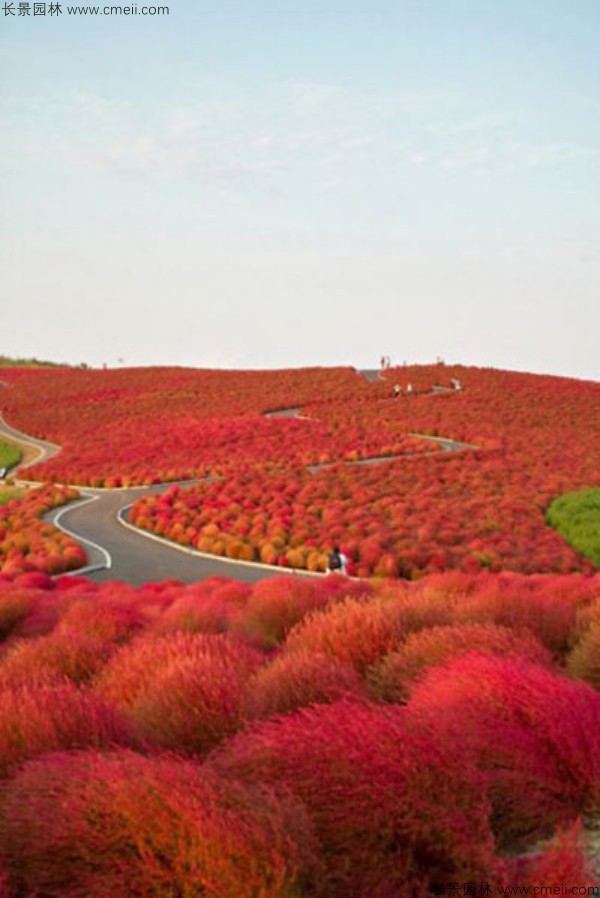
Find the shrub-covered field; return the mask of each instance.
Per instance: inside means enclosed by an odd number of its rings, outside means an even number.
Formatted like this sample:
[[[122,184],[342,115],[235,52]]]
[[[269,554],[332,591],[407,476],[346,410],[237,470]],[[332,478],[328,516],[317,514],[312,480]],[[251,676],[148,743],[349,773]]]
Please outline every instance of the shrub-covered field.
[[[414,578],[446,569],[566,573],[593,569],[576,541],[573,548],[547,523],[546,512],[556,496],[596,486],[600,479],[600,385],[576,380],[456,366],[406,366],[386,372],[386,380],[368,382],[350,368],[251,372],[139,369],[111,371],[11,369],[2,374],[12,387],[1,394],[7,419],[16,426],[63,445],[60,454],[30,470],[33,478],[108,487],[221,474],[224,479],[140,500],[131,513],[136,525],[211,554],[321,571],[332,546],[339,543],[356,575]],[[469,445],[453,455],[422,436],[448,437]],[[302,417],[265,417],[266,412],[287,408],[301,409]],[[433,391],[437,384],[447,385],[458,377],[463,390]],[[381,463],[352,465],[373,457],[389,459]],[[393,398],[393,383],[401,385],[401,396]]]
[[[417,581],[383,581],[376,585],[335,576],[310,581],[284,576],[251,586],[216,577],[188,587],[173,581],[136,587],[33,573],[0,580],[0,893],[8,898],[129,895],[302,898],[398,898],[436,894],[440,884],[590,886],[600,882],[592,839],[600,818],[600,699],[599,688],[600,577],[452,573]]]
[[[0,574],[14,576],[30,571],[36,571],[57,574],[78,568],[86,563],[86,553],[73,539],[41,519],[45,513],[76,498],[78,494],[76,490],[52,485],[48,485],[24,491],[10,489],[0,492]]]

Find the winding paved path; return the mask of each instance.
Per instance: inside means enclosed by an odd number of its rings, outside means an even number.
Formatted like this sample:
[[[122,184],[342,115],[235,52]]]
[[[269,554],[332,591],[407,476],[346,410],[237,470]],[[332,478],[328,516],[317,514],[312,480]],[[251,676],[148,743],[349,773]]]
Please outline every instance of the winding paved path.
[[[303,571],[296,571],[254,563],[227,560],[199,553],[135,528],[126,521],[125,511],[141,494],[165,492],[174,483],[128,489],[107,489],[99,490],[77,487],[82,498],[49,513],[45,519],[53,523],[80,543],[88,554],[88,565],[72,574],[84,574],[97,582],[117,580],[135,585],[168,579],[191,583],[212,576],[218,575],[250,583],[291,572],[299,576],[317,576]],[[0,415],[0,434],[29,449],[28,456],[17,468],[22,469],[50,458],[61,450],[56,444],[33,438],[9,426]],[[443,451],[454,452],[478,447],[444,438],[410,434],[442,445]],[[347,464],[372,464],[392,461],[399,456],[384,456],[358,460]],[[289,408],[267,413],[270,417],[300,417],[298,408]],[[356,372],[372,381],[380,378],[379,370]],[[311,473],[330,466],[330,464],[309,466]],[[199,481],[186,481],[190,485]],[[412,456],[424,453],[407,453]]]

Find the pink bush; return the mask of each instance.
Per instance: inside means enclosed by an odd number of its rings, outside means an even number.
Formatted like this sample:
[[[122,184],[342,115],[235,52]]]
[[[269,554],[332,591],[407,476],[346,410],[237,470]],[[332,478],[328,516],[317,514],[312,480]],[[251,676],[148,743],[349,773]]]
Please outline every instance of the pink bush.
[[[305,811],[291,799],[276,798],[268,789],[251,789],[224,782],[210,772],[190,762],[168,756],[144,757],[125,750],[103,755],[93,752],[61,753],[27,764],[7,787],[0,827],[10,878],[15,894],[43,895],[47,898],[201,895],[210,898],[239,898],[250,894],[266,898],[291,898],[304,893],[317,894],[318,879],[313,840]]]
[[[406,709],[408,720],[412,720],[419,731],[430,732],[452,744],[465,746],[476,768],[485,774],[490,798],[494,809],[493,828],[502,844],[511,845],[546,837],[557,824],[570,821],[583,811],[596,812],[600,807],[600,697],[586,684],[574,682],[533,663],[516,657],[505,661],[493,656],[473,653],[432,669],[416,684]]]
[[[240,727],[243,721],[245,684],[249,676],[262,662],[262,656],[252,649],[222,636],[195,635],[177,633],[162,637],[139,639],[119,651],[102,671],[95,685],[97,693],[126,713],[137,735],[153,744],[187,753],[203,753]]]
[[[280,656],[267,666],[261,668],[248,684],[248,712],[252,716],[265,718],[277,714],[285,714],[302,707],[318,703],[331,703],[349,695],[367,698],[367,691],[360,676],[352,666],[330,656],[301,651]]]
[[[257,725],[232,739],[208,761],[221,775],[251,784],[262,782],[291,791],[305,803],[313,822],[327,868],[325,894],[331,898],[418,894],[424,894],[430,881],[481,878],[492,863],[493,842],[487,823],[489,808],[477,774],[462,762],[460,754],[434,737],[424,738],[404,727],[402,711],[344,700],[331,705],[321,705]]]
[[[129,741],[129,732],[124,723],[111,707],[97,697],[70,684],[54,687],[25,687],[0,690],[0,778],[9,775],[26,759],[62,749],[99,748]]]
[[[397,647],[403,639],[402,613],[399,601],[375,599],[347,599],[323,611],[310,614],[292,629],[286,641],[284,649],[285,654],[310,651],[331,656],[354,666],[360,673],[377,660]]]
[[[552,655],[529,631],[516,631],[510,628],[488,624],[463,625],[434,627],[411,634],[399,649],[386,656],[369,671],[369,680],[377,696],[385,701],[396,702],[406,701],[414,682],[427,669],[451,659],[455,659],[475,650],[485,653],[508,657],[522,657],[548,667],[552,667]]]

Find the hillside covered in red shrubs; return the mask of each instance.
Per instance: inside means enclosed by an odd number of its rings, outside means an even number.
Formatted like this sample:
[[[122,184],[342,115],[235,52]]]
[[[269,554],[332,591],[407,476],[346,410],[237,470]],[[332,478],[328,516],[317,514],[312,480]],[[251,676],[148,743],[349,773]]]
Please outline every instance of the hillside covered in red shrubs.
[[[545,513],[553,499],[566,492],[593,486],[600,479],[600,384],[495,370],[436,365],[404,367],[385,371],[385,380],[367,381],[350,368],[239,372],[170,369],[7,371],[1,400],[8,423],[63,445],[62,451],[47,463],[32,468],[30,476],[59,482],[108,487],[208,476],[223,478],[139,500],[130,513],[137,526],[201,551],[233,558],[322,572],[333,544],[341,545],[355,575],[414,578],[446,569],[568,573],[589,573],[594,567],[546,524]],[[443,437],[469,444],[461,451],[447,452],[426,436]],[[299,409],[303,417],[266,417],[267,412],[287,408]],[[439,391],[456,377],[463,389]],[[359,460],[383,458],[383,462],[354,465]],[[402,387],[399,397],[392,397],[395,383]]]
[[[600,629],[600,577],[453,573],[423,578],[417,583],[386,581],[376,585],[335,576],[311,581],[287,575],[250,586],[216,577],[188,587],[173,581],[132,588],[116,582],[98,586],[85,579],[28,574],[0,580],[0,890],[3,898],[37,895],[58,898],[200,894],[218,898],[374,898],[435,895],[455,884],[476,883],[476,889],[512,885],[589,887],[599,883],[593,839],[600,817],[600,685],[597,648]]]
[[[33,489],[0,505],[0,573],[10,577],[33,571],[44,572],[48,574],[59,574],[82,567],[87,561],[85,551],[71,538],[42,519],[48,512],[75,499],[78,495],[77,490],[51,485],[47,485]]]

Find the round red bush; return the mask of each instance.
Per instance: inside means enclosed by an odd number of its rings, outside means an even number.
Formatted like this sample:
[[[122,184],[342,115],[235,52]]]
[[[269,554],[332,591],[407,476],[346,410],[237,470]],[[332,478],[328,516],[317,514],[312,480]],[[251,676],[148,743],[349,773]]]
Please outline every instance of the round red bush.
[[[369,681],[376,695],[383,700],[391,702],[403,702],[407,700],[413,684],[426,670],[448,660],[460,657],[476,649],[483,653],[509,657],[520,657],[551,667],[552,655],[529,631],[516,631],[510,628],[494,625],[465,625],[435,627],[411,634],[399,649],[385,657],[369,671]]]
[[[110,643],[78,636],[77,634],[62,634],[55,631],[47,636],[15,642],[0,660],[0,688],[33,685],[46,685],[59,684],[67,680],[80,684],[89,681],[106,662],[114,650],[114,646]]]
[[[105,667],[94,686],[97,692],[127,714],[138,737],[160,746],[188,753],[203,753],[240,727],[244,719],[244,701],[246,680],[263,661],[263,657],[253,649],[222,636],[196,635],[176,633],[163,637],[139,639],[121,649]]]
[[[210,898],[239,898],[250,894],[267,898],[292,898],[305,893],[318,894],[313,839],[304,809],[291,799],[276,798],[268,789],[251,789],[225,782],[201,767],[174,757],[143,757],[132,752],[119,751],[104,755],[93,752],[55,754],[26,765],[7,787],[0,823],[0,832],[14,894],[41,895],[51,898],[200,895]]]
[[[283,648],[286,654],[300,651],[325,654],[352,665],[361,673],[374,662],[397,647],[403,638],[402,615],[400,603],[392,600],[385,601],[376,598],[367,600],[347,599],[323,611],[312,613],[292,629]]]
[[[493,823],[495,832],[503,845],[512,845],[547,837],[558,824],[572,821],[582,812],[596,813],[600,808],[600,696],[586,684],[572,681],[519,657],[505,660],[493,656],[472,653],[432,669],[416,684],[406,709],[408,719],[451,744],[462,744],[470,754],[474,765],[486,775],[489,797],[494,808]]]
[[[600,691],[600,622],[589,627],[567,657],[567,669],[571,676],[584,680],[593,686],[596,690]]]
[[[434,738],[417,735],[404,726],[402,711],[344,700],[331,705],[321,705],[254,726],[250,731],[237,735],[212,757],[212,766],[224,776],[250,783],[262,782],[291,791],[305,803],[313,821],[327,868],[325,891],[329,898],[399,895],[424,894],[430,882],[481,878],[491,865],[493,844],[488,826],[489,807],[476,773],[464,765],[458,752]]]
[[[519,887],[526,886],[530,887],[561,888],[568,884],[580,887],[598,886],[600,870],[597,869],[592,858],[592,848],[586,849],[586,836],[579,820],[570,827],[559,831],[543,850],[519,859],[514,863],[511,872],[512,884]]]
[[[267,666],[263,667],[248,683],[248,696],[247,705],[250,716],[265,718],[277,714],[284,714],[312,704],[331,703],[349,695],[367,698],[367,691],[360,676],[352,666],[330,656],[301,651],[280,656]]]
[[[245,606],[241,610],[234,624],[235,631],[243,634],[256,644],[267,647],[278,645],[286,636],[293,626],[303,619],[308,612],[325,606],[327,599],[318,582],[293,576],[284,576],[262,580],[255,584]]]
[[[129,730],[113,709],[95,695],[78,689],[73,684],[54,687],[26,687],[0,690],[0,777],[7,776],[26,759],[62,749],[95,748],[107,747],[115,743],[126,744],[130,740]]]
[[[0,587],[0,640],[6,638],[31,612],[39,600],[40,592],[34,589],[17,588],[11,584]]]

